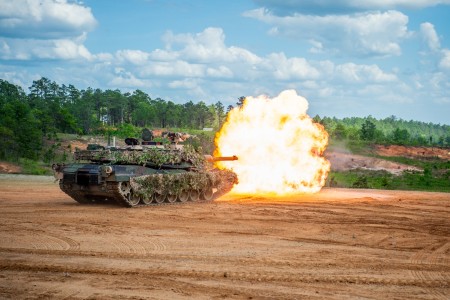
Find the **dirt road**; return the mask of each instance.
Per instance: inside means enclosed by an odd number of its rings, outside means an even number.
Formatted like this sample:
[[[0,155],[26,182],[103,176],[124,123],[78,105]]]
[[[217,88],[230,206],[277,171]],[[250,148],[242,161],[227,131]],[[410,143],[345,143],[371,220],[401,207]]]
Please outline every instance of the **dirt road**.
[[[450,194],[367,190],[327,189],[315,195],[296,195],[281,198],[235,195],[227,195],[214,203],[129,209],[103,205],[85,206],[77,204],[60,191],[50,177],[39,177],[0,175],[0,299],[27,299],[296,299],[450,299]]]

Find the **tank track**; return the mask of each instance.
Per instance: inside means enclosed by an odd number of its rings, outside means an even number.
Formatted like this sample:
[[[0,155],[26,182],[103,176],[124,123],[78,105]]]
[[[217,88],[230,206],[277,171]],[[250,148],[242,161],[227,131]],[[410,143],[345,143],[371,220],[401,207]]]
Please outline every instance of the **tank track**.
[[[67,189],[60,181],[59,185],[61,190],[66,194],[76,201],[81,204],[90,204],[94,202],[92,201],[87,198],[81,193],[80,192],[69,189]]]
[[[173,205],[177,205],[197,203],[205,203],[212,202],[216,199],[229,192],[232,188],[234,184],[227,184],[213,193],[210,199],[203,198],[200,192],[198,198],[195,202],[190,199],[184,202],[180,202],[178,199],[170,203],[167,198],[162,202],[157,202],[153,200],[149,203],[144,203],[140,198],[138,203],[135,203],[136,199],[132,201],[132,190],[128,193],[124,193],[122,186],[123,182],[110,182],[106,185],[110,195],[101,198],[111,200],[120,206],[129,207],[141,207],[152,206]],[[89,197],[87,193],[68,189],[61,183],[59,183],[61,190],[80,204],[98,204],[99,196]]]

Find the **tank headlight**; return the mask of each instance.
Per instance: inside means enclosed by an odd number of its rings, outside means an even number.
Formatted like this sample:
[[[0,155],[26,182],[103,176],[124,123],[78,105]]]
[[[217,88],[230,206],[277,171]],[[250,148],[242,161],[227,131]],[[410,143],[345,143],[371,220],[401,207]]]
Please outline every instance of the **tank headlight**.
[[[107,177],[113,173],[113,167],[111,166],[101,166],[100,169],[102,178],[103,177]]]
[[[113,168],[110,166],[105,166],[104,168],[104,172],[109,175],[110,174],[113,172]]]

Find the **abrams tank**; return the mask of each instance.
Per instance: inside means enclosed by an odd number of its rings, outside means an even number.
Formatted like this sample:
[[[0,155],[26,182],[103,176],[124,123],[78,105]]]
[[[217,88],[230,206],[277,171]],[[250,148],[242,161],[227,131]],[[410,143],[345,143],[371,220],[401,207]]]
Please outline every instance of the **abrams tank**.
[[[159,142],[153,141],[154,136],[152,131],[144,130],[142,143],[132,137],[125,140],[127,147],[105,147],[98,145],[89,145],[87,150],[76,149],[74,156],[75,162],[70,164],[54,164],[53,169],[62,191],[81,204],[87,204],[104,202],[117,204],[125,207],[146,206],[203,201],[212,201],[230,191],[234,185],[238,182],[236,174],[230,170],[219,170],[213,166],[214,161],[230,160],[237,160],[237,156],[223,157],[214,157],[200,154],[190,145],[180,145],[179,142],[186,138],[186,135],[175,133],[165,133],[165,137],[169,139],[170,143],[165,145]]]

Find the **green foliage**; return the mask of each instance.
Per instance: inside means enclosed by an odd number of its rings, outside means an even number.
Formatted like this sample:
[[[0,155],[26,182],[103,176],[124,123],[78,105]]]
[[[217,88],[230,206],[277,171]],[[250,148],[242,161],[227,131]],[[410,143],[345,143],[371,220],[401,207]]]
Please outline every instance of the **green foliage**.
[[[330,175],[327,181],[327,186],[332,187],[337,187],[338,184],[336,180],[334,175],[331,176]]]
[[[340,140],[341,140],[347,137],[346,129],[344,125],[340,123],[338,123],[334,129],[332,135],[332,137],[337,139]]]
[[[224,122],[225,118],[225,109],[223,103],[219,101],[214,104],[214,105],[216,113],[217,113],[218,127],[217,127],[218,129],[221,128]]]
[[[408,144],[408,142],[410,139],[410,135],[408,131],[409,130],[396,128],[393,133],[392,136],[392,140],[393,140],[395,144],[402,145]]]
[[[375,124],[368,119],[367,118],[363,124],[362,124],[360,132],[361,138],[362,140],[369,141],[373,141],[375,137],[376,128]]]
[[[435,170],[431,167],[424,170],[424,172],[416,171],[404,171],[401,175],[397,176],[385,171],[357,170],[353,170],[342,172],[333,171],[329,174],[326,185],[335,187],[354,188],[392,189],[395,190],[414,190],[431,191],[450,192],[450,171],[446,170]]]
[[[370,143],[408,145],[413,146],[439,146],[441,147],[450,146],[450,126],[416,121],[408,121],[399,119],[394,116],[379,120],[369,116],[364,118],[354,117],[341,119],[325,117],[315,116],[314,120],[324,125],[331,138],[331,143],[334,140],[343,140],[347,139],[353,141],[362,140]]]
[[[20,87],[8,83],[0,79],[0,116],[2,116],[0,119],[0,159],[16,161],[22,157],[30,159],[34,159],[38,158],[42,145],[43,132],[39,130],[40,124],[36,119],[36,115],[26,100],[26,96]]]
[[[355,188],[369,188],[367,176],[363,174],[361,176],[360,174],[354,182],[353,181],[352,187]]]
[[[50,163],[55,161],[56,153],[56,149],[61,145],[59,144],[53,144],[45,150],[43,157],[43,161],[46,163]]]
[[[36,161],[24,158],[23,158],[18,161],[21,168],[22,168],[22,172],[23,174],[34,175],[50,175],[53,173],[48,164],[43,164]]]
[[[122,124],[116,129],[118,130],[113,131],[113,134],[119,137],[124,138],[130,137],[131,138],[140,138],[142,130],[140,128],[136,127],[131,124],[128,124],[124,123],[126,124]]]
[[[203,132],[201,133],[196,135],[196,139],[194,139],[198,141],[198,147],[195,149],[198,149],[201,153],[206,154],[210,154],[214,152],[214,136],[210,134]]]

